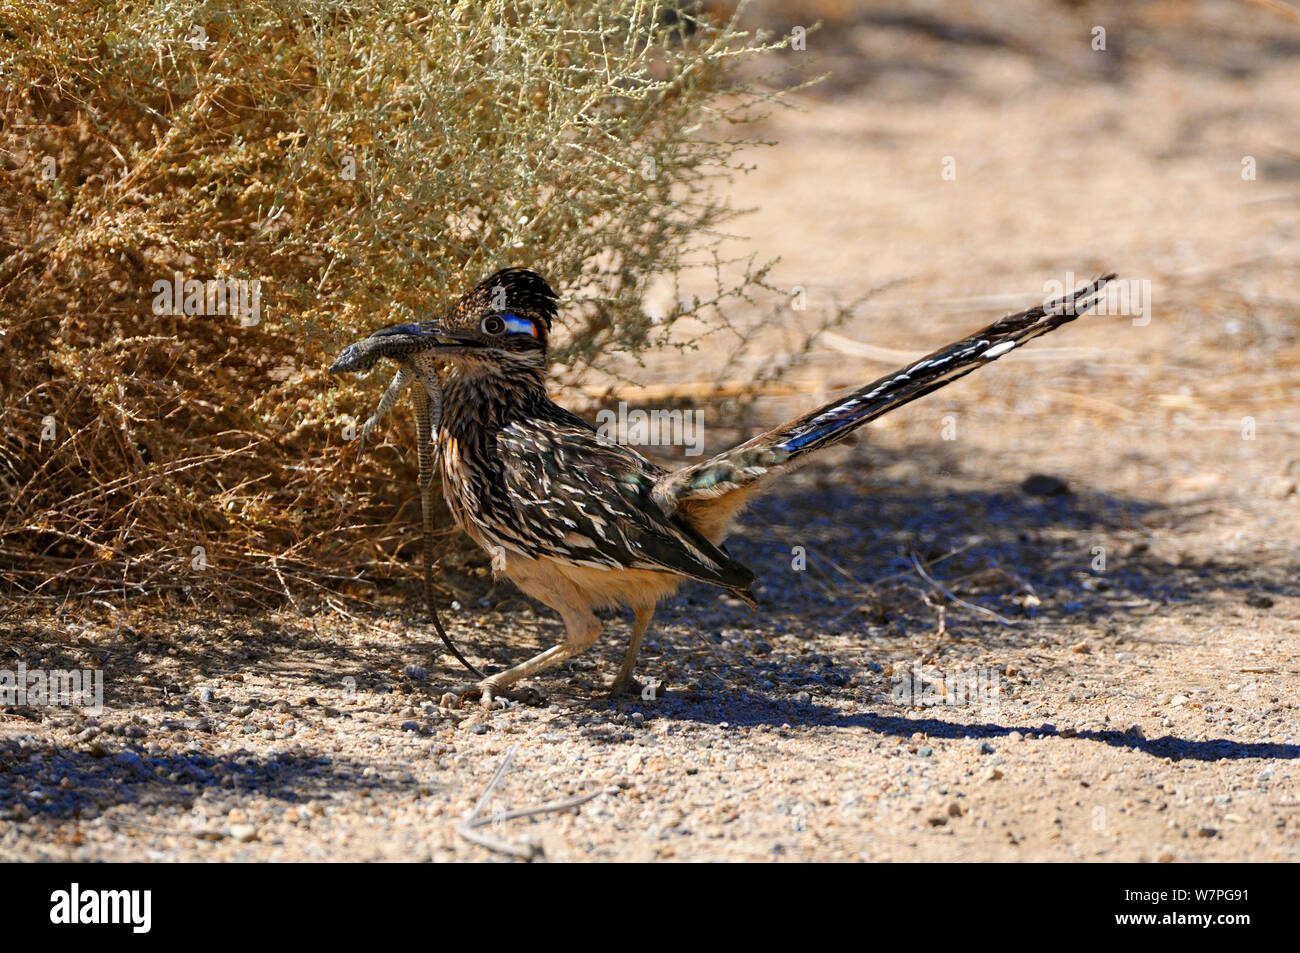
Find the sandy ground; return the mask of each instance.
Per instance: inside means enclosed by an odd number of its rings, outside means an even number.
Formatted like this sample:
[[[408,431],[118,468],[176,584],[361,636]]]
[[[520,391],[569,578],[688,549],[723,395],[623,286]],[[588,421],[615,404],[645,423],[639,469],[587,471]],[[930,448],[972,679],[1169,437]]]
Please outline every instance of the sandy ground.
[[[903,411],[784,482],[748,516],[729,547],[760,575],[761,614],[693,585],[662,609],[642,655],[640,676],[661,681],[663,696],[610,703],[596,689],[616,668],[627,628],[619,618],[593,653],[534,682],[549,704],[488,712],[440,707],[442,693],[461,680],[404,594],[381,595],[369,614],[305,606],[258,617],[135,606],[107,667],[103,714],[20,707],[0,712],[0,858],[96,860],[476,860],[510,856],[469,842],[456,831],[510,751],[512,760],[482,809],[480,835],[557,860],[1285,860],[1300,857],[1300,733],[1297,729],[1300,537],[1300,267],[1300,164],[1285,145],[1299,141],[1300,31],[1246,3],[1143,5],[1144,22],[1124,23],[1109,4],[1067,5],[1046,25],[1009,3],[986,21],[952,3],[946,32],[924,18],[872,14],[832,21],[809,41],[838,79],[768,125],[782,145],[753,153],[757,169],[735,186],[752,245],[782,257],[777,280],[809,289],[812,306],[896,280],[791,375],[803,392],[758,407],[772,419],[892,368],[853,344],[919,353],[1043,295],[1043,282],[1110,269],[1149,285],[1148,317],[1092,316]],[[560,623],[503,582],[447,616],[478,664],[513,664],[558,638]],[[114,631],[104,614],[6,615],[0,667],[81,667],[101,657]],[[594,799],[563,812],[508,816],[589,793]],[[1109,22],[1110,54],[1087,49],[1092,23]],[[735,434],[710,426],[708,447],[721,450]],[[1256,157],[1257,179],[1242,180],[1242,156]],[[956,157],[957,180],[941,179],[943,157]],[[962,678],[988,690],[963,699]]]

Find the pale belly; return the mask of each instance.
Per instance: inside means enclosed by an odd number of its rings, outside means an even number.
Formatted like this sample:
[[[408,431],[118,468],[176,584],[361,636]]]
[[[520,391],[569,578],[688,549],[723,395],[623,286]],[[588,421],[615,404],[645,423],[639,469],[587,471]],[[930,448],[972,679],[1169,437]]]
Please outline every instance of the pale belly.
[[[503,573],[524,592],[557,609],[556,599],[593,608],[628,606],[636,610],[649,609],[676,591],[684,577],[673,573],[638,569],[603,569],[576,565],[547,557],[535,558],[507,552]]]

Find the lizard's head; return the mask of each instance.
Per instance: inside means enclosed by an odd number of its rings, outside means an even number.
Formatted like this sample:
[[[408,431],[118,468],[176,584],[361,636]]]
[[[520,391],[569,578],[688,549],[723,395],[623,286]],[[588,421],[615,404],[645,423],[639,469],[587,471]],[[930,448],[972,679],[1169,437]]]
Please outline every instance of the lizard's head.
[[[437,358],[463,364],[489,364],[501,369],[519,363],[544,368],[548,339],[556,312],[556,296],[545,280],[535,273],[523,268],[505,268],[486,278],[464,296],[440,320],[385,328],[346,348],[329,369],[333,372],[359,372],[368,370],[382,358],[390,358],[407,364]]]

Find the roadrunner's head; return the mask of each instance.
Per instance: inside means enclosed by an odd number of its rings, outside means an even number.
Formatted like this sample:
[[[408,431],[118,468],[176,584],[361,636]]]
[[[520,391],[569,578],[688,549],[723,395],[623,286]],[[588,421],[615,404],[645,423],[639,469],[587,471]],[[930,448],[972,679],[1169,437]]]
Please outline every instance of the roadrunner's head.
[[[508,373],[513,368],[545,369],[547,343],[556,311],[556,295],[542,277],[524,268],[505,268],[486,278],[464,296],[440,320],[388,327],[345,349],[330,368],[331,372],[359,372],[368,370],[383,357],[401,362],[422,364],[431,360],[446,361],[465,370],[476,369]]]

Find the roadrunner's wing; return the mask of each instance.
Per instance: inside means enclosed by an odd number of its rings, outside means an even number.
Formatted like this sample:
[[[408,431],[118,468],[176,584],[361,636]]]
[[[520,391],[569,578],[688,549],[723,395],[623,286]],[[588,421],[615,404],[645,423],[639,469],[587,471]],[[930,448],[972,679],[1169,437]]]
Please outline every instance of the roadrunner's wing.
[[[664,471],[634,451],[602,440],[585,421],[565,413],[563,421],[522,419],[511,423],[495,434],[500,471],[510,504],[491,519],[490,531],[503,545],[528,555],[548,555],[593,568],[671,571],[731,589],[746,599],[755,576],[679,517],[667,515],[651,500],[651,491]],[[458,453],[460,448],[449,446],[443,452]]]
[[[1016,347],[1071,321],[1091,308],[1101,296],[1104,285],[1116,276],[1108,275],[1061,299],[1003,318],[973,335],[938,350],[903,369],[708,460],[661,477],[651,493],[666,515],[681,513],[708,538],[719,539],[732,518],[768,478],[790,468],[816,450],[837,442],[859,427],[889,411],[937,389],[1012,351]]]

